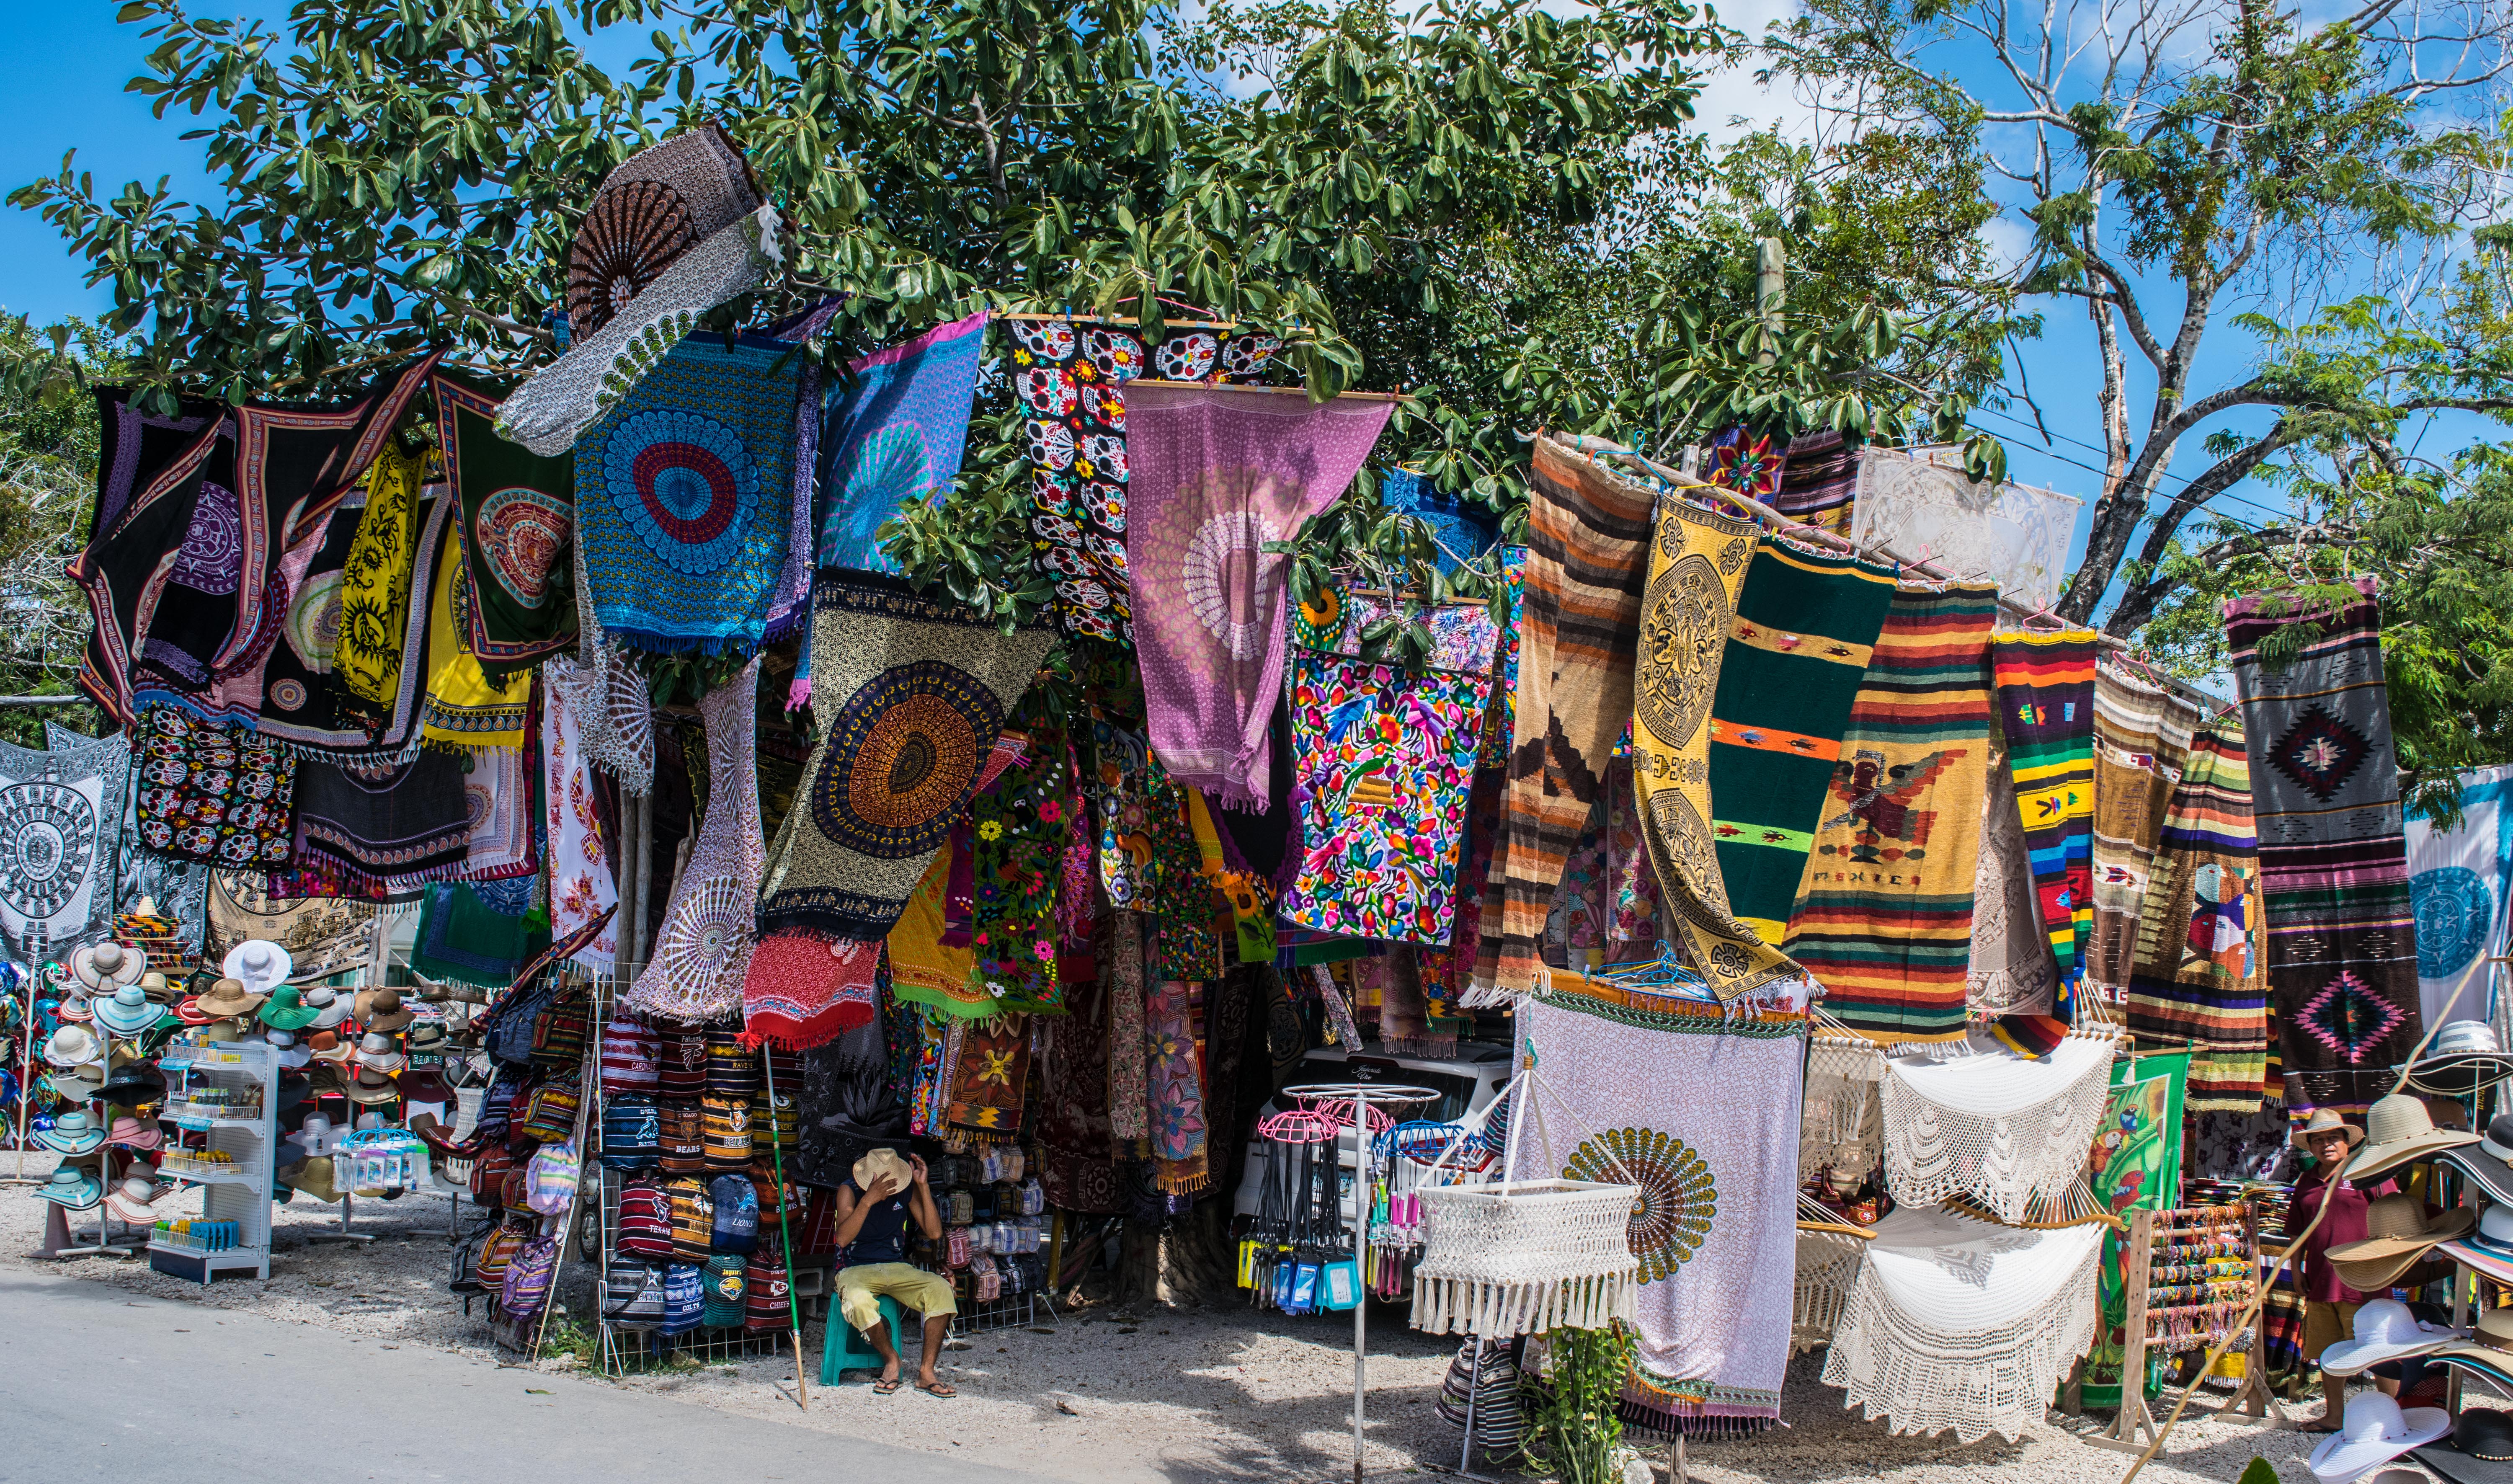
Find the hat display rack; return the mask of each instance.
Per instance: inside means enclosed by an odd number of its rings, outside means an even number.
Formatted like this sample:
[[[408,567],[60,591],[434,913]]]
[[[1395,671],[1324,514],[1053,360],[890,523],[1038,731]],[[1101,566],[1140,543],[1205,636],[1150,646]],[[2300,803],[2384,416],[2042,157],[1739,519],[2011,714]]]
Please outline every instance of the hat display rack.
[[[269,1277],[274,1162],[277,1151],[279,1051],[268,1043],[246,1041],[171,1049],[159,1062],[171,1080],[165,1111],[169,1122],[198,1140],[167,1148],[159,1171],[203,1191],[202,1232],[191,1223],[160,1222],[149,1234],[148,1253],[151,1269],[208,1285],[216,1272],[250,1269],[258,1279]]]

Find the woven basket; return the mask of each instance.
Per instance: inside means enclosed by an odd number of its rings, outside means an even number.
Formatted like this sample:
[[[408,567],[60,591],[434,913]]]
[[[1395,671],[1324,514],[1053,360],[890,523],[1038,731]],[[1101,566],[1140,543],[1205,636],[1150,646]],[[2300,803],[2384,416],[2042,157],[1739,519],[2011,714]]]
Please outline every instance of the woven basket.
[[[1547,1180],[1480,1186],[1432,1187],[1417,1192],[1424,1210],[1424,1257],[1415,1270],[1414,1327],[1433,1333],[1470,1333],[1489,1338],[1544,1333],[1557,1328],[1602,1328],[1616,1318],[1632,1318],[1638,1264],[1628,1248],[1627,1229],[1640,1191],[1635,1186],[1566,1180]]]

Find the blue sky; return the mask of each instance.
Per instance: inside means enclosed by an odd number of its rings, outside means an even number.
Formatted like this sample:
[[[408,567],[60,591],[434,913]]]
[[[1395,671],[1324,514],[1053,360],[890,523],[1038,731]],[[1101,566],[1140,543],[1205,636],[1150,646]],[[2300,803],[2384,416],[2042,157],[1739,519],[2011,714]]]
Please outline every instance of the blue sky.
[[[152,118],[148,99],[122,91],[151,44],[138,27],[113,22],[114,4],[85,3],[20,4],[0,20],[0,53],[29,60],[0,98],[0,186],[11,188],[58,170],[63,150],[76,146],[79,168],[94,172],[101,190],[170,175],[178,194],[199,194],[198,146],[178,137],[192,124],[187,113]],[[2087,498],[2076,539],[2082,544],[2100,456],[2067,438],[2095,442],[2094,340],[2082,314],[2053,311],[2045,339],[2026,347],[2020,368],[2062,439],[2047,449],[2022,422],[1985,414],[1979,425],[2008,439],[2014,478]],[[95,314],[109,305],[109,293],[84,285],[79,267],[52,227],[30,213],[0,207],[0,306],[44,324],[68,314]],[[1721,134],[1732,114],[1785,121],[1804,113],[1790,99],[1766,93],[1740,70],[1714,79],[1701,103],[1702,123]],[[2202,362],[2201,390],[2242,375],[2251,349],[2234,332],[2219,329]],[[1722,19],[1752,33],[1787,12],[1794,0],[1744,0],[1722,8]],[[213,0],[208,14],[283,18],[286,0]],[[2185,478],[2207,464],[2195,439],[2187,440],[2174,471]],[[2256,520],[2260,512],[2239,501],[2276,501],[2256,485],[2237,489],[2235,510]]]

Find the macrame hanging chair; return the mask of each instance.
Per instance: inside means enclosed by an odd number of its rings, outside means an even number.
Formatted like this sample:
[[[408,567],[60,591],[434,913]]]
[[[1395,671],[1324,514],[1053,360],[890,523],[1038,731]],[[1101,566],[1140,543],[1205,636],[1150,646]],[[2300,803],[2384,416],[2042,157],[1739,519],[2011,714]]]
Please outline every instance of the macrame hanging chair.
[[[1792,1353],[1802,1353],[1829,1342],[1849,1298],[1872,1231],[1839,1221],[1835,1215],[1800,1192],[1792,1320]]]
[[[2073,1028],[2046,1058],[2028,1059],[2004,1050],[1945,1060],[1907,1057],[1890,1061],[1880,1091],[1887,1189],[1903,1206],[1935,1206],[1959,1196],[2002,1223],[2018,1223],[2066,1204],[2082,1171],[2107,1098],[2116,1028],[2090,1022]]]
[[[1639,1264],[1630,1250],[1628,1230],[1641,1191],[1637,1183],[1609,1183],[1564,1179],[1499,1180],[1484,1183],[1433,1185],[1416,1190],[1424,1212],[1424,1254],[1414,1272],[1413,1327],[1430,1332],[1471,1334],[1487,1339],[1541,1334],[1560,1328],[1592,1329],[1634,1317]],[[1549,1154],[1541,1099],[1560,1101],[1528,1067],[1479,1115],[1488,1121],[1504,1104],[1524,1100],[1518,1115],[1507,1115],[1512,1143],[1534,1132]],[[1473,1143],[1459,1139],[1441,1160]]]

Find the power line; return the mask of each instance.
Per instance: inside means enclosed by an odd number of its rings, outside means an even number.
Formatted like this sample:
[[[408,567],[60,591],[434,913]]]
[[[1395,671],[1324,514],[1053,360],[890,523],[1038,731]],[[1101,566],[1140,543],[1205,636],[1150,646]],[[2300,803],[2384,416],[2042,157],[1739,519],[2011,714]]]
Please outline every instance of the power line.
[[[1984,408],[1976,410],[1979,415],[1999,418],[2021,427],[2028,428],[2044,437],[2069,443],[2096,454],[2107,455],[2109,450],[2066,434],[2056,433],[2002,411]],[[2274,518],[2285,518],[2293,512],[2280,511],[2227,490],[2211,497],[2211,501],[2232,501]],[[2069,460],[2046,449],[2044,456],[2108,477],[2108,470]],[[2185,488],[2194,481],[2186,477],[2174,475],[2168,472],[2161,477]]]

